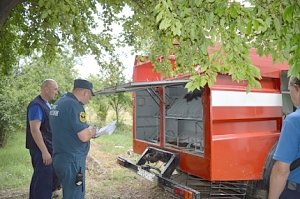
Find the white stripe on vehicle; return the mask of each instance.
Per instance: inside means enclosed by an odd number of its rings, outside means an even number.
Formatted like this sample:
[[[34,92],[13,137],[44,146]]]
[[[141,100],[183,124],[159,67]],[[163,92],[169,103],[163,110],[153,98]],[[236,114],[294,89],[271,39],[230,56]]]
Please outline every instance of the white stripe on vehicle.
[[[277,93],[266,93],[252,92],[246,93],[248,92],[232,91],[228,91],[212,90],[211,95],[212,106],[217,107],[223,106],[228,107],[226,106],[234,107],[241,106],[245,107],[262,106],[282,106],[282,95]]]

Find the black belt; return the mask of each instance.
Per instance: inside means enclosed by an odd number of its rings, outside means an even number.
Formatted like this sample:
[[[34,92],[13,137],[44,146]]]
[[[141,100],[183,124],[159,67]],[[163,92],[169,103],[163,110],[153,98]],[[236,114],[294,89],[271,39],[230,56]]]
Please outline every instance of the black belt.
[[[286,185],[286,188],[290,190],[300,192],[300,184],[293,182],[288,181]]]

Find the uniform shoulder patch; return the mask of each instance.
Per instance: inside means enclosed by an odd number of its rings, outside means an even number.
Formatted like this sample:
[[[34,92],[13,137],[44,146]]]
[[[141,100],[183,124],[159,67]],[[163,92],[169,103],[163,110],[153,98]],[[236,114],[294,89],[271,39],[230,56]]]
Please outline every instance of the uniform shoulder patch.
[[[79,117],[81,122],[86,122],[86,113],[84,112],[80,112],[80,117]]]

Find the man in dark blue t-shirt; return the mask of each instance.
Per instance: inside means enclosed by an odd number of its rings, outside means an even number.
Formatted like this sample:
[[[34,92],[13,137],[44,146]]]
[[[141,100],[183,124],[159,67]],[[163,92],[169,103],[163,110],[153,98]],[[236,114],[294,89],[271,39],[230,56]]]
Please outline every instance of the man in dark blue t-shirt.
[[[30,188],[29,199],[51,199],[52,195],[52,191],[55,191],[59,186],[56,176],[53,169],[52,162],[52,134],[49,123],[49,119],[50,105],[48,101],[53,99],[57,95],[58,89],[57,82],[51,79],[46,79],[48,80],[44,80],[41,86],[41,93],[34,99],[30,103],[27,108],[27,114],[26,137],[26,147],[30,152],[33,169],[33,173],[31,181]]]
[[[74,82],[74,87],[72,93],[68,93],[60,98],[53,106],[50,112],[50,124],[53,131],[53,151],[54,155],[53,164],[58,177],[62,184],[63,192],[63,199],[83,199],[85,192],[85,177],[86,159],[90,146],[90,139],[94,137],[96,132],[95,128],[88,125],[86,119],[86,114],[83,105],[87,104],[93,94],[93,86],[89,81],[81,79],[76,79]]]

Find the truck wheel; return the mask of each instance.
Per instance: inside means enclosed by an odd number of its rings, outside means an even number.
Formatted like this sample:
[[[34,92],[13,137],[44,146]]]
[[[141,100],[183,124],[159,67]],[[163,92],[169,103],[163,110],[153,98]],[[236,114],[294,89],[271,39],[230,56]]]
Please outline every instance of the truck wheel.
[[[261,185],[264,189],[268,190],[269,186],[269,182],[272,169],[275,162],[275,160],[273,160],[273,156],[275,152],[277,146],[277,142],[276,144],[274,144],[272,148],[266,161],[263,175],[262,185]]]
[[[277,144],[278,143],[274,144],[268,156],[266,161],[264,170],[263,175],[263,179],[259,181],[255,181],[249,182],[247,190],[246,198],[249,199],[263,199],[267,198],[269,186],[269,182],[272,169],[275,162],[273,159],[273,153],[274,155],[276,148]]]

